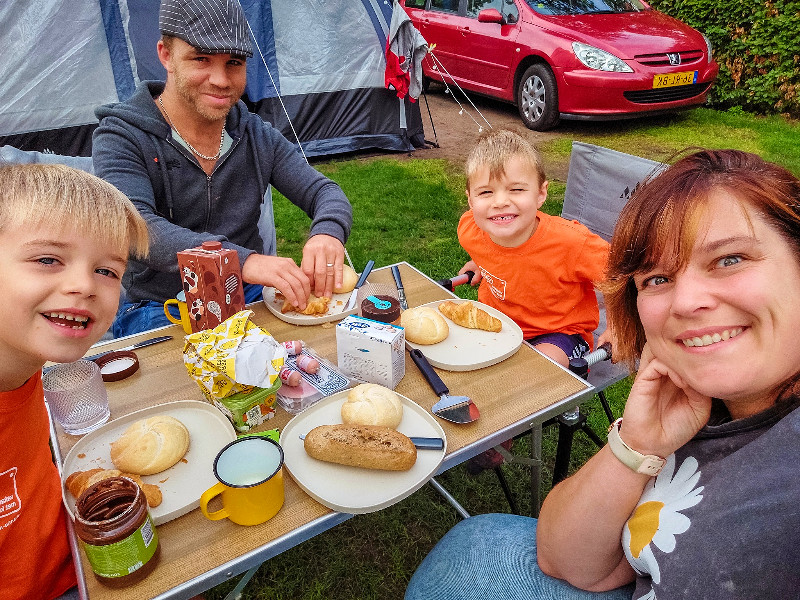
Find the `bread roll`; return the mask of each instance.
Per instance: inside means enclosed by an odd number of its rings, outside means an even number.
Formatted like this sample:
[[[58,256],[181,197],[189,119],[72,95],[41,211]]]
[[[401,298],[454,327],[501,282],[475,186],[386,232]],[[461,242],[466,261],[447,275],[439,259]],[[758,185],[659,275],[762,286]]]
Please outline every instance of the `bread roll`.
[[[343,264],[343,274],[342,286],[334,289],[334,293],[340,294],[352,292],[358,280],[358,275],[353,268],[346,264]]]
[[[313,429],[305,436],[304,447],[309,456],[322,461],[357,467],[393,471],[407,471],[415,464],[417,452],[415,446],[408,437],[388,427],[359,425],[323,425]]]
[[[403,412],[403,406],[400,397],[390,389],[377,384],[365,383],[352,388],[348,393],[348,397],[341,407],[341,416],[344,424],[355,425],[375,425],[389,427],[395,430],[402,420]]]
[[[184,456],[189,446],[189,432],[180,421],[170,416],[160,415],[133,422],[117,441],[112,443],[110,453],[111,459],[116,468],[122,471],[142,475],[158,473],[174,465]]]
[[[493,332],[499,332],[502,328],[502,322],[497,318],[491,315],[487,312],[479,308],[469,301],[458,303],[450,301],[446,301],[439,304],[438,308],[441,313],[458,325],[469,328],[483,330]]]
[[[449,328],[445,319],[441,316],[437,310],[429,306],[420,306],[403,311],[401,315],[400,324],[405,330],[405,339],[415,344],[428,345],[438,343],[445,339],[449,333]]]

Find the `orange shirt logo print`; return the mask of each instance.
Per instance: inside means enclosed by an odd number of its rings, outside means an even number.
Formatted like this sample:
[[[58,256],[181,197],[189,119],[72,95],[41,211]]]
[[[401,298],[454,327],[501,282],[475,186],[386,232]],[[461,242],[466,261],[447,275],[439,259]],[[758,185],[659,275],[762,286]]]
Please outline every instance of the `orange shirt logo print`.
[[[7,519],[19,512],[21,506],[16,487],[16,478],[17,466],[12,468],[0,474],[0,529],[12,522],[6,522]]]
[[[507,285],[506,281],[491,274],[483,268],[480,268],[482,277],[492,294],[499,300],[505,300],[506,285]]]

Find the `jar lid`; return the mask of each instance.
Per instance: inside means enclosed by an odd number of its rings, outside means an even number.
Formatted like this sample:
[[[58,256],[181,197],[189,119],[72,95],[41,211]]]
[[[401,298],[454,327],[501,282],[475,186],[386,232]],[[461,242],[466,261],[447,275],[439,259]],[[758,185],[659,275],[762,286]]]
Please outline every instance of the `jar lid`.
[[[138,359],[135,353],[131,351],[112,351],[94,360],[99,366],[103,381],[108,382],[118,381],[128,377],[134,373],[139,369],[139,364]]]

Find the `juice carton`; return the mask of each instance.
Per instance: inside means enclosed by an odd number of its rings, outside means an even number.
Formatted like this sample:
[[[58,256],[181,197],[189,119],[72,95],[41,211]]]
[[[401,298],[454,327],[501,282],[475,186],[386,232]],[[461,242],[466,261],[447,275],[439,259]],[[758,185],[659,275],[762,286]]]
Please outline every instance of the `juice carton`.
[[[245,304],[242,279],[238,256],[235,250],[223,248],[220,241],[206,241],[202,246],[181,251],[177,253],[178,264],[185,292],[187,307],[193,332],[214,328],[229,317],[244,309]]]

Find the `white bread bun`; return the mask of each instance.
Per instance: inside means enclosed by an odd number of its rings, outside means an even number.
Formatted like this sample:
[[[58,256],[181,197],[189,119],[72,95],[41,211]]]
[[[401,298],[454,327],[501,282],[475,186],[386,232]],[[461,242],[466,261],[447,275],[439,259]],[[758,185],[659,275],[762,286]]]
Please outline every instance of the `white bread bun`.
[[[343,273],[342,286],[334,289],[334,293],[338,294],[351,292],[355,287],[358,280],[358,275],[353,268],[346,264],[343,264]]]
[[[348,392],[348,397],[341,407],[341,415],[343,423],[353,425],[373,425],[389,427],[395,430],[400,423],[403,415],[402,401],[399,396],[391,390],[378,384],[364,383],[353,388]]]
[[[420,306],[403,311],[401,315],[400,324],[405,330],[405,338],[410,342],[423,345],[428,345],[440,342],[449,336],[449,328],[447,322],[439,313],[436,309],[430,306]]]
[[[318,460],[356,467],[394,471],[407,471],[415,464],[417,456],[416,448],[408,437],[392,429],[386,427],[362,425],[321,425],[309,431],[304,440],[304,448],[309,456]]]
[[[111,444],[110,456],[114,465],[119,470],[140,475],[148,475],[158,473],[176,464],[187,452],[189,445],[189,432],[179,420],[171,416],[159,415],[132,423],[119,439]]]

